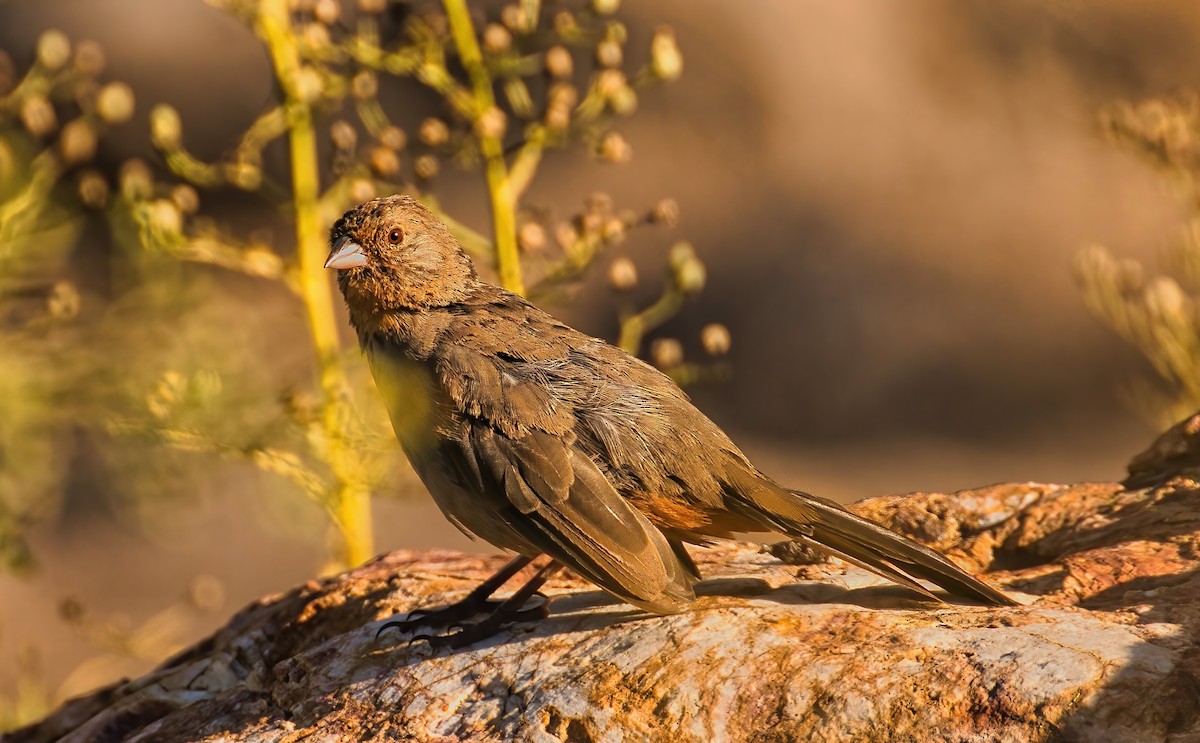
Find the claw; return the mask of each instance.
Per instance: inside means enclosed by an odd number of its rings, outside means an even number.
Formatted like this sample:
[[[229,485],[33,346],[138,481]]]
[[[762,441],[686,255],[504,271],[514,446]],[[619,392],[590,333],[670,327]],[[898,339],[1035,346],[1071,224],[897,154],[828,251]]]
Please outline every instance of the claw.
[[[421,632],[415,634],[409,639],[408,644],[410,645],[423,640],[429,642],[432,647],[434,640],[439,636],[428,633]]]
[[[493,636],[511,624],[544,618],[549,615],[549,598],[537,589],[562,566],[552,562],[545,566],[520,590],[511,597],[502,601],[491,599],[478,590],[457,603],[433,610],[415,610],[407,614],[405,619],[388,621],[377,630],[376,639],[387,629],[398,628],[405,632],[437,627],[460,627],[458,631],[439,634],[418,632],[409,639],[409,644],[423,640],[435,648],[447,647],[460,648]],[[532,596],[540,596],[543,600],[533,607],[524,606]],[[486,613],[484,618],[475,622],[464,622],[460,620]]]

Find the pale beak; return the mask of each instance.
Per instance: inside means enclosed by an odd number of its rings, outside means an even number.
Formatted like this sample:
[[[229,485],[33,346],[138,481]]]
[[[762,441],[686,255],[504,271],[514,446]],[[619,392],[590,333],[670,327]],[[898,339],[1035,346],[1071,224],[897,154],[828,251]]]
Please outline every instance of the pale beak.
[[[362,247],[347,236],[341,236],[334,242],[331,253],[324,265],[325,268],[343,270],[365,266],[368,262],[362,251]]]

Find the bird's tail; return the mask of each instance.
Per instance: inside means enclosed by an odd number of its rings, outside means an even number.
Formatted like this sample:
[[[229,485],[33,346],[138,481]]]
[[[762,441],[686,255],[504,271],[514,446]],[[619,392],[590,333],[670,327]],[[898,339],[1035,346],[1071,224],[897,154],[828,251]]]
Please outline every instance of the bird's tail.
[[[759,523],[804,542],[818,545],[844,560],[933,598],[938,598],[919,583],[918,579],[926,580],[957,596],[997,605],[1017,605],[1015,601],[998,590],[961,569],[939,553],[854,514],[835,502],[803,492],[787,490],[767,481],[758,480],[754,487],[744,489],[735,496],[737,509]]]

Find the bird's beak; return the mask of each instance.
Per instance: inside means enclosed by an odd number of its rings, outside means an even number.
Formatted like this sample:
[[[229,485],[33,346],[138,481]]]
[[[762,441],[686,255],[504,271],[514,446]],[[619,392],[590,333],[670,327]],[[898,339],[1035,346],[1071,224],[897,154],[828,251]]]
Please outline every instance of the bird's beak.
[[[340,236],[334,243],[330,254],[324,265],[325,268],[343,270],[364,266],[368,263],[362,251],[362,247],[347,236]]]

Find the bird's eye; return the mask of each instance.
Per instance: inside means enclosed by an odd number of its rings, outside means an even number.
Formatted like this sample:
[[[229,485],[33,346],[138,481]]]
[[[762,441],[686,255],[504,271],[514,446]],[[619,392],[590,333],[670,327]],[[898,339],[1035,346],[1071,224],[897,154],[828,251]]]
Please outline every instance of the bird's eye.
[[[403,231],[398,228],[392,228],[389,232],[387,236],[389,243],[395,245],[402,242],[404,235]]]

